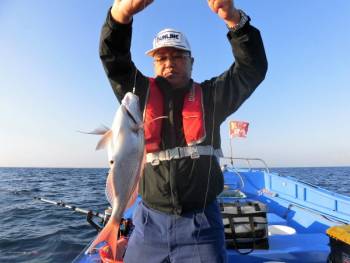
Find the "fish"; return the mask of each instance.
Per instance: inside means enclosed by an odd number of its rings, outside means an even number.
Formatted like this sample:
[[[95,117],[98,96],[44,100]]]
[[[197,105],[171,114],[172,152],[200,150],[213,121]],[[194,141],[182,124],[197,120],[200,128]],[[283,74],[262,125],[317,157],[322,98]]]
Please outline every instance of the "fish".
[[[92,253],[97,245],[102,242],[106,242],[110,248],[112,260],[107,262],[122,262],[122,257],[123,249],[118,248],[119,244],[117,239],[122,218],[124,211],[133,204],[137,197],[138,188],[138,184],[143,171],[145,159],[143,120],[140,108],[138,96],[128,91],[123,98],[114,118],[111,129],[99,129],[94,133],[103,135],[96,147],[97,150],[106,148],[110,167],[106,182],[106,197],[112,207],[111,215],[108,222],[89,247],[86,253]]]

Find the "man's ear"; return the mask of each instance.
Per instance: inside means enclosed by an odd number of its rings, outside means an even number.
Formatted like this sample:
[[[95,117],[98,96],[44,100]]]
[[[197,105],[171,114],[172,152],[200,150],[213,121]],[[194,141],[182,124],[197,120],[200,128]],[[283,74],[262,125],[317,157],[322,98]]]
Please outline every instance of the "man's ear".
[[[192,56],[191,58],[191,63],[192,67],[194,63],[194,58]]]

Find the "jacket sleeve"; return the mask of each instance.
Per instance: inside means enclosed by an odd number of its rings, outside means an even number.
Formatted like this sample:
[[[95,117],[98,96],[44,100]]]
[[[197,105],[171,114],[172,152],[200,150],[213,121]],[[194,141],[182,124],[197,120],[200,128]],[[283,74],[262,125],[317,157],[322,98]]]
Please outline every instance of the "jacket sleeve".
[[[112,18],[109,10],[106,20],[102,28],[100,39],[99,55],[108,78],[115,94],[119,101],[119,103],[126,93],[132,90],[135,84],[136,88],[136,94],[140,96],[144,96],[148,81],[136,67],[132,61],[130,50],[132,34],[132,22],[128,24],[122,24],[115,21]],[[134,78],[136,73],[136,79]]]
[[[222,74],[209,80],[204,82],[203,85],[210,88],[210,95],[214,101],[215,109],[215,118],[221,123],[230,115],[237,110],[240,106],[253,92],[256,88],[264,79],[267,71],[267,61],[262,40],[259,31],[248,23],[236,32],[229,31],[227,35],[229,41],[231,45],[235,60],[229,69]]]

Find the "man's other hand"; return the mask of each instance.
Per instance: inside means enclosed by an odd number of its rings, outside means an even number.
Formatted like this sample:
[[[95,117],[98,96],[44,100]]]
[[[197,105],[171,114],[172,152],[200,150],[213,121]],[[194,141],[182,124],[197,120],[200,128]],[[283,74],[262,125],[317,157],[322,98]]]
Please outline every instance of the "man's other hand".
[[[111,14],[114,20],[120,23],[126,24],[131,22],[133,15],[143,10],[144,9],[154,1],[152,0],[115,0],[111,10]]]

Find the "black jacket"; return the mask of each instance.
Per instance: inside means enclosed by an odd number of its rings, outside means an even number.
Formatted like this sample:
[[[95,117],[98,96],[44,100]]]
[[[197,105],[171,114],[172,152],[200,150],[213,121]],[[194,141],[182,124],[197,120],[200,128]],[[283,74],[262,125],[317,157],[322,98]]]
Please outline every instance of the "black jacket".
[[[206,139],[201,145],[212,145],[216,148],[220,148],[220,125],[229,115],[236,111],[243,102],[249,97],[265,76],[267,69],[267,62],[262,41],[259,31],[248,23],[236,32],[230,31],[227,35],[233,51],[235,61],[228,70],[218,76],[200,83],[203,91],[203,98],[205,115]],[[141,180],[139,190],[144,202],[151,208],[168,213],[179,214],[197,209],[201,209],[207,204],[213,201],[223,188],[223,176],[216,158],[208,156],[202,156],[198,159],[186,158],[178,160],[163,161],[157,167],[147,163]],[[109,13],[102,29],[100,43],[100,57],[114,92],[120,102],[125,93],[132,90],[134,82],[136,68],[131,59],[130,51],[132,32],[132,23],[125,25],[114,22]],[[169,119],[163,119],[161,149],[168,149],[180,146],[186,146],[182,126],[182,108],[184,95],[192,83],[182,89],[173,90],[164,78],[156,77],[157,83],[163,93],[165,112]],[[148,88],[148,78],[138,71],[136,79],[136,93],[140,98],[141,110],[144,110],[146,93]]]

